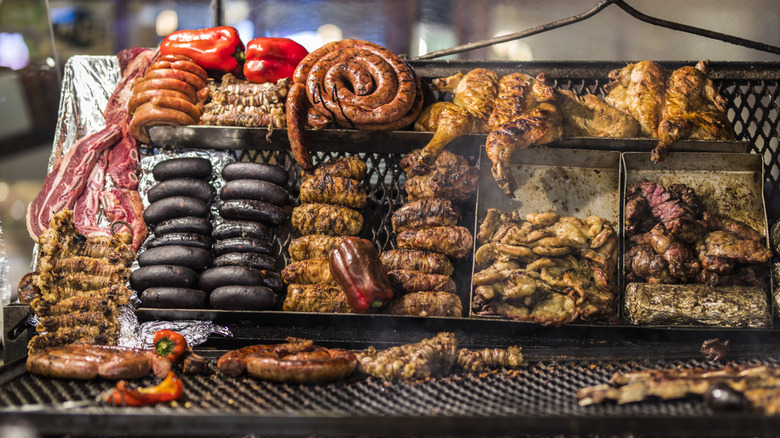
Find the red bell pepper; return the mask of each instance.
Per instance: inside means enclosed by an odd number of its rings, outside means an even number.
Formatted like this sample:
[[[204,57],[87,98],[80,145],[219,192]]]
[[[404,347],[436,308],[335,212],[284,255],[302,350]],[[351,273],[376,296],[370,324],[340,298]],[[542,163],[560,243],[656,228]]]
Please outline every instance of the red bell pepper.
[[[160,55],[183,55],[189,57],[197,64],[206,70],[212,71],[236,73],[240,71],[240,64],[243,60],[244,44],[240,39],[236,29],[229,26],[220,26],[211,28],[192,30],[184,30],[171,33],[163,41],[160,46]]]
[[[365,239],[349,236],[344,239],[329,255],[329,265],[332,275],[341,286],[353,311],[357,313],[365,313],[371,310],[375,310],[390,301],[394,296],[385,267],[382,263],[377,252],[372,243]]]
[[[149,387],[134,388],[130,387],[126,381],[120,380],[114,389],[104,394],[103,399],[106,403],[116,406],[140,406],[173,401],[181,397],[183,393],[183,382],[171,371],[161,383],[157,385]]]
[[[180,334],[174,331],[166,329],[155,331],[153,339],[155,353],[162,357],[169,359],[173,363],[177,363],[181,358],[187,349],[187,343],[185,338]]]
[[[283,78],[290,78],[300,61],[308,55],[308,51],[303,46],[288,38],[276,38],[261,37],[252,40],[248,43],[245,56],[246,60],[243,67],[244,77],[251,82],[260,83],[270,82],[274,83]]]

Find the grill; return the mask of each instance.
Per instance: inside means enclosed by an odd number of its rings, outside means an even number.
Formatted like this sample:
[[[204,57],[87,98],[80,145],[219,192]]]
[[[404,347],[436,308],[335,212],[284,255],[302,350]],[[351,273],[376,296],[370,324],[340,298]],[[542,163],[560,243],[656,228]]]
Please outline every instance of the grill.
[[[53,380],[25,374],[0,385],[0,412],[14,412],[16,421],[30,421],[45,434],[67,430],[73,434],[134,434],[166,436],[223,436],[251,433],[266,435],[366,435],[433,434],[440,435],[529,434],[630,434],[638,430],[654,431],[660,435],[733,435],[762,434],[777,428],[780,419],[743,412],[725,414],[712,411],[698,398],[690,398],[660,403],[651,401],[625,405],[609,404],[584,407],[577,406],[575,394],[579,388],[606,382],[613,373],[663,367],[696,367],[713,368],[712,364],[693,359],[651,359],[613,360],[540,360],[517,372],[502,371],[475,375],[457,375],[424,382],[387,382],[371,378],[357,378],[337,384],[303,385],[277,384],[221,375],[184,377],[185,393],[179,403],[162,406],[125,409],[94,405],[90,402],[111,386],[111,382],[95,381],[86,382]],[[753,364],[780,365],[780,356],[732,360],[729,364]],[[151,378],[141,384],[153,384]]]
[[[518,372],[502,371],[480,375],[461,375],[410,384],[357,377],[338,384],[304,386],[266,383],[248,378],[231,378],[218,373],[203,377],[185,377],[185,397],[175,404],[129,409],[102,407],[92,401],[112,383],[46,379],[26,374],[22,357],[0,369],[0,416],[35,425],[41,433],[118,434],[209,436],[254,433],[268,435],[341,435],[629,434],[641,430],[666,435],[763,435],[778,430],[780,419],[742,412],[724,414],[710,411],[700,399],[579,407],[574,394],[578,388],[605,383],[613,373],[668,367],[716,367],[698,359],[700,342],[711,337],[732,340],[731,364],[763,364],[780,367],[779,342],[775,330],[708,330],[574,325],[557,329],[486,318],[474,319],[395,317],[379,315],[311,315],[281,312],[197,311],[140,309],[139,319],[176,319],[205,318],[230,325],[234,339],[211,339],[198,350],[214,360],[227,349],[259,342],[278,342],[288,336],[307,337],[324,346],[357,349],[370,345],[380,348],[418,340],[441,330],[454,331],[464,347],[522,345],[529,364]],[[711,63],[711,76],[730,105],[728,112],[739,140],[747,142],[749,151],[764,157],[765,195],[770,225],[780,217],[780,148],[778,144],[780,63]],[[352,131],[333,130],[309,134],[317,161],[355,153],[368,163],[369,208],[364,209],[365,225],[363,235],[385,250],[396,246],[389,217],[403,202],[404,177],[398,165],[404,151],[426,144],[431,134],[403,132],[370,134]],[[291,190],[297,198],[297,176],[284,132],[272,132],[270,143],[265,141],[266,130],[185,128],[177,130],[157,127],[151,134],[160,141],[141,152],[151,155],[164,148],[208,147],[228,151],[236,160],[279,163],[292,172]],[[608,72],[625,63],[513,63],[412,61],[414,68],[425,78],[439,77],[481,66],[502,73],[519,70],[531,74],[545,71],[558,87],[602,95]],[[7,346],[19,357],[25,351],[26,337],[19,329],[27,311],[24,305],[6,306],[5,333],[13,333]],[[619,146],[599,139],[565,140],[549,146],[646,151],[655,143],[649,139],[625,142]],[[471,135],[458,140],[448,148],[477,164],[485,136]],[[469,303],[471,259],[456,262],[458,290],[464,305]],[[278,252],[287,260],[283,249],[293,236],[288,228],[280,230]],[[474,200],[461,223],[474,230]],[[697,150],[702,144],[692,141],[679,143],[674,150]],[[693,63],[663,63],[669,69]],[[138,384],[153,384],[151,377]]]

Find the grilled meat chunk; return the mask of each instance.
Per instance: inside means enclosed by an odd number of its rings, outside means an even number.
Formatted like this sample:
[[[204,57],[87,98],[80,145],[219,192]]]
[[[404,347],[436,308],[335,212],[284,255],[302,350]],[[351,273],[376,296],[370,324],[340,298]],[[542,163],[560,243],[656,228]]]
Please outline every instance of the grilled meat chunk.
[[[129,348],[79,344],[61,346],[42,349],[29,355],[26,363],[27,369],[30,373],[54,378],[87,380],[99,377],[112,380],[141,378],[149,374],[152,366],[152,358],[145,352]]]
[[[314,234],[322,234],[339,236],[350,235],[358,235],[363,225],[363,217],[359,212],[350,208],[341,206],[321,203],[304,203],[294,208],[292,214],[291,222],[293,227],[303,235]]]
[[[487,368],[504,368],[509,369],[518,368],[525,363],[522,353],[522,348],[517,346],[512,346],[506,349],[497,348],[474,351],[462,348],[458,351],[458,355],[456,359],[456,366],[470,372],[480,372]]]
[[[87,311],[76,313],[70,313],[61,315],[41,317],[39,323],[36,327],[36,331],[40,332],[53,332],[66,327],[73,327],[94,326],[106,330],[118,330],[118,323],[116,319],[117,311],[115,306],[111,309],[107,308],[103,311]]]
[[[287,289],[287,294],[283,304],[283,311],[289,311],[327,313],[352,313],[351,309],[344,293],[339,287],[321,283],[308,285],[298,284],[290,284]]]
[[[336,248],[342,240],[343,236],[330,236],[322,234],[310,234],[292,240],[288,247],[288,251],[293,262],[316,258],[327,258],[332,250]]]
[[[407,230],[416,230],[438,226],[452,226],[457,224],[460,219],[460,209],[449,200],[440,198],[425,198],[407,203],[394,212],[391,218],[393,229],[396,233]]]
[[[639,132],[639,125],[635,118],[628,113],[610,105],[596,95],[588,94],[579,97],[572,90],[556,89],[557,102],[563,116],[563,136],[570,137],[603,137],[626,138],[637,137]]]
[[[467,228],[459,226],[450,226],[448,227],[435,227],[419,230],[410,230],[404,231],[398,234],[397,239],[398,247],[402,249],[408,249],[437,252],[455,258],[464,258],[471,254],[473,247],[473,237],[471,233]]]
[[[407,293],[425,291],[439,291],[452,293],[456,293],[456,285],[454,281],[451,277],[440,274],[431,274],[419,271],[404,269],[392,270],[387,272],[393,290],[400,294]]]
[[[322,283],[334,285],[338,285],[336,281],[331,275],[329,264],[329,260],[326,256],[322,258],[317,258],[307,259],[292,263],[288,265],[281,271],[281,275],[285,282],[289,284],[311,284]]]
[[[301,184],[300,193],[300,199],[302,203],[324,203],[341,205],[346,207],[355,208],[361,208],[366,205],[367,195],[365,190],[358,180],[324,174],[323,175],[315,176],[306,180]]]
[[[510,174],[508,167],[513,152],[534,145],[543,145],[559,139],[562,135],[562,115],[555,102],[556,98],[553,88],[548,85],[543,73],[534,78],[521,73],[514,73],[501,78],[499,85],[499,94],[489,122],[491,130],[486,143],[486,152],[493,164],[492,173],[498,185],[508,196],[514,192],[514,182]]]
[[[392,300],[386,307],[385,312],[392,315],[427,316],[452,317],[461,317],[463,310],[461,301],[459,297],[453,293],[437,291],[421,291],[406,294]]]
[[[450,200],[454,202],[465,202],[476,189],[479,176],[479,169],[475,166],[470,166],[464,157],[457,155],[445,150],[439,154],[433,166],[418,166],[420,150],[416,150],[409,153],[400,163],[408,178],[405,184],[404,188],[410,201],[426,198],[441,198]]]
[[[307,170],[302,171],[301,176],[303,182],[314,176],[329,175],[336,177],[349,178],[362,182],[365,178],[367,169],[366,163],[358,157],[353,155],[353,156],[334,158],[326,162],[319,164],[316,168],[311,171]]]
[[[403,249],[396,249],[394,250],[385,251],[380,254],[380,259],[385,267],[389,271],[394,270],[407,269],[419,271],[432,274],[452,275],[454,271],[454,266],[448,257],[444,254],[434,252]]]
[[[290,80],[286,78],[279,80],[276,84],[270,83],[257,84],[237,78],[229,73],[223,76],[220,84],[211,83],[209,100],[204,107],[200,120],[201,124],[208,125],[258,127],[265,126],[280,129],[286,127],[286,121],[284,111],[285,100],[290,86]]]

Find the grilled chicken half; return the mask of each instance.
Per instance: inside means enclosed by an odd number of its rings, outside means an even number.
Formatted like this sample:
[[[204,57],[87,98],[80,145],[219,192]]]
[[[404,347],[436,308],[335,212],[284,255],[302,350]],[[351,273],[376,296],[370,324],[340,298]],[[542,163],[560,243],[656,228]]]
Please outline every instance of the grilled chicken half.
[[[562,137],[562,115],[555,101],[556,97],[554,90],[548,83],[544,73],[535,78],[522,73],[514,73],[501,78],[499,85],[499,93],[489,123],[492,130],[488,136],[486,144],[486,151],[493,164],[492,173],[498,185],[508,196],[514,192],[514,182],[507,167],[514,151],[530,146],[547,144]]]
[[[499,78],[494,72],[480,67],[465,74],[460,73],[447,77],[433,80],[433,88],[441,92],[453,92],[453,103],[463,108],[472,115],[475,125],[475,133],[486,133],[490,130],[488,122],[493,109],[499,88]]]
[[[571,90],[556,89],[557,101],[563,115],[563,135],[567,137],[603,137],[626,138],[637,137],[639,132],[639,124],[635,118],[626,112],[610,105],[596,95],[588,94],[579,97]]]
[[[641,61],[610,72],[609,77],[612,81],[604,87],[608,93],[605,99],[607,103],[630,114],[639,122],[642,136],[657,138],[657,130],[663,115],[666,84],[669,73],[664,67],[652,61]]]

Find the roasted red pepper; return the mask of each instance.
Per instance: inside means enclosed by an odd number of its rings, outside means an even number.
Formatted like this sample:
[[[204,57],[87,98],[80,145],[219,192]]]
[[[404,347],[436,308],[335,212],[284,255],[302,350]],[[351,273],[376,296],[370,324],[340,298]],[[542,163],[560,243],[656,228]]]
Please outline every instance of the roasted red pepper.
[[[173,363],[177,363],[181,358],[187,349],[187,343],[185,338],[180,334],[174,331],[166,329],[155,331],[153,339],[155,353],[162,357],[169,359]]]
[[[276,38],[260,37],[252,40],[248,43],[245,56],[246,60],[243,69],[244,75],[247,80],[257,83],[276,82],[280,79],[291,77],[299,62],[309,54],[303,46],[288,38]]]
[[[161,383],[155,386],[148,387],[134,388],[129,387],[127,382],[123,380],[119,381],[114,389],[103,395],[103,399],[106,403],[117,406],[140,406],[173,401],[179,398],[183,393],[183,382],[171,371]]]
[[[206,70],[212,71],[236,73],[240,71],[240,64],[243,59],[244,44],[240,39],[236,29],[229,26],[220,26],[211,28],[192,30],[184,30],[171,33],[163,41],[160,46],[160,55],[183,55],[190,58],[197,64]]]
[[[357,313],[364,313],[378,308],[390,301],[393,297],[393,292],[385,269],[374,246],[367,240],[351,236],[346,238],[329,254],[329,265],[332,275],[342,287],[351,308]]]

